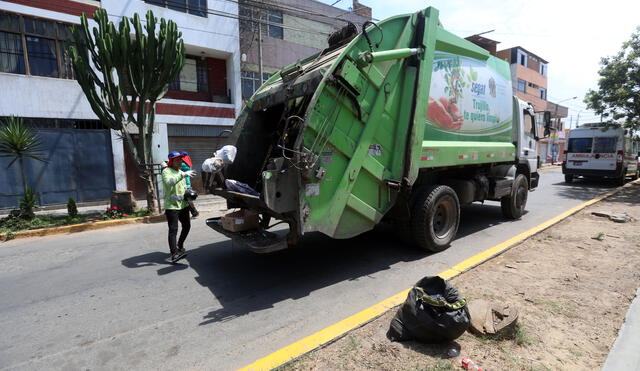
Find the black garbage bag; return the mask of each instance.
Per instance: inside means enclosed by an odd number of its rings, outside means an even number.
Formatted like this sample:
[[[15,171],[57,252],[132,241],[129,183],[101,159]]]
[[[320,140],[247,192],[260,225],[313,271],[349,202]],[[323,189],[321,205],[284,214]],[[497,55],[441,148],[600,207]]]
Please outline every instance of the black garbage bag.
[[[399,309],[391,323],[387,336],[391,341],[399,341],[414,340],[426,343],[440,343],[452,341],[462,335],[467,329],[469,325],[469,314],[465,299],[461,297],[457,290],[441,277],[436,276],[422,278],[410,291],[406,300]]]

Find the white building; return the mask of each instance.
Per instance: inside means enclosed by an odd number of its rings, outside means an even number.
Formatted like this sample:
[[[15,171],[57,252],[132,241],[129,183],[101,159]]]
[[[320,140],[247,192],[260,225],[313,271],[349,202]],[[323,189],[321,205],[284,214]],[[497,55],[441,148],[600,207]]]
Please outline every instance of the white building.
[[[238,7],[236,2],[211,0],[0,0],[0,119],[12,115],[23,117],[40,132],[48,152],[48,163],[31,162],[26,165],[30,184],[39,192],[42,204],[66,203],[68,196],[82,202],[108,198],[112,189],[129,189],[140,195],[145,192],[132,160],[115,132],[105,130],[92,111],[78,83],[74,79],[69,60],[64,54],[64,41],[68,36],[68,26],[79,23],[79,14],[91,15],[99,7],[105,8],[115,24],[124,16],[132,17],[137,12],[144,21],[144,15],[150,8],[156,17],[170,19],[177,23],[186,47],[187,61],[179,79],[171,84],[166,97],[157,104],[154,162],[161,162],[171,150],[189,151],[198,164],[224,141],[224,129],[230,129],[241,107],[239,38],[238,33]],[[10,207],[22,192],[17,169],[12,169],[8,180],[0,180],[0,207]]]

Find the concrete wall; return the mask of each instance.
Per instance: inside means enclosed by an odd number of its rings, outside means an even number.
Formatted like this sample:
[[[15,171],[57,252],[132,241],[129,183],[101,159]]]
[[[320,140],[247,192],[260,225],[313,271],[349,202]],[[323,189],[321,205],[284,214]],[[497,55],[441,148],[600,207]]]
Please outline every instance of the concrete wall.
[[[298,17],[288,14],[283,14],[283,25],[305,30],[311,30],[318,31],[312,33],[299,31],[288,29],[284,29],[284,41],[285,41],[316,49],[320,46],[328,46],[327,41],[328,35],[334,31],[336,27],[334,25]]]

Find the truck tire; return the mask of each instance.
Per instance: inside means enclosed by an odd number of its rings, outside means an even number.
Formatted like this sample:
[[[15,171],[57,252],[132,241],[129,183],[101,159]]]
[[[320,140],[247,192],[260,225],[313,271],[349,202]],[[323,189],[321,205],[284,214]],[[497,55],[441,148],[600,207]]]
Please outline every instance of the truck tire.
[[[565,183],[571,183],[573,181],[574,177],[574,176],[570,174],[566,174],[564,175]]]
[[[640,168],[637,168],[632,178],[632,180],[637,180],[640,176]]]
[[[501,200],[501,205],[503,216],[510,219],[519,219],[524,213],[525,208],[528,196],[528,184],[526,176],[522,174],[518,174],[514,180],[510,196],[503,197]]]
[[[411,223],[412,239],[415,245],[421,249],[433,252],[439,252],[448,248],[451,242],[455,237],[458,229],[460,218],[460,209],[459,200],[455,191],[450,187],[443,185],[434,185],[423,190],[419,195],[413,207],[412,218]]]

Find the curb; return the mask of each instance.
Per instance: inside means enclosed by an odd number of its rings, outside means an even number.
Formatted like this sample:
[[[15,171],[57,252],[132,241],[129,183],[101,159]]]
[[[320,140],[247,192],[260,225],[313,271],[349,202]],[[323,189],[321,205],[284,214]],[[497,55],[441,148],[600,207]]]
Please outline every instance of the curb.
[[[123,219],[99,221],[95,221],[56,227],[52,227],[16,232],[11,235],[8,233],[0,234],[0,241],[7,241],[15,239],[34,237],[40,237],[59,234],[96,230],[116,226],[132,224],[147,223],[154,223],[165,219],[165,215],[156,215],[150,216]]]
[[[557,169],[563,167],[560,165],[550,165],[548,166],[541,167],[537,170],[540,171],[544,171],[553,169]]]
[[[259,359],[247,366],[238,369],[238,371],[272,370],[318,348],[332,343],[350,332],[367,324],[404,302],[411,288],[409,288],[330,326]],[[441,272],[437,275],[448,280],[461,274],[505,252],[527,239],[545,230],[570,216],[596,203],[605,199],[634,184],[639,184],[640,180],[636,180],[598,196],[566,211],[557,216],[487,249]]]

